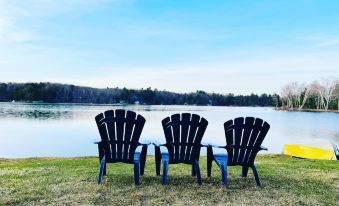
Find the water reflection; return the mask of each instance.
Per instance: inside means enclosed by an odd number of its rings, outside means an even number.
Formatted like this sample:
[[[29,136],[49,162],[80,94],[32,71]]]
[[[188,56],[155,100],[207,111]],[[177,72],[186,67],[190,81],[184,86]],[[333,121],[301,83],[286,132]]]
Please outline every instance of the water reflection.
[[[52,111],[32,110],[30,111],[26,110],[22,111],[10,110],[0,110],[0,118],[19,118],[34,119],[43,120],[54,119],[52,120],[61,119],[69,119],[73,117],[71,112],[67,111]]]
[[[20,157],[43,156],[80,156],[97,155],[97,149],[92,141],[100,139],[95,123],[94,118],[97,114],[110,109],[116,109],[120,108],[132,110],[143,115],[146,119],[146,123],[142,135],[141,141],[155,141],[160,142],[164,141],[163,133],[161,123],[162,119],[174,113],[188,112],[195,113],[206,118],[209,122],[203,141],[218,144],[225,144],[223,125],[225,121],[241,116],[252,116],[261,118],[267,121],[272,126],[263,144],[263,145],[269,148],[269,153],[281,153],[283,145],[287,143],[314,142],[317,139],[326,139],[338,144],[339,140],[339,114],[331,113],[309,113],[276,111],[271,108],[249,107],[229,107],[169,106],[161,105],[157,106],[137,105],[127,105],[129,106],[115,105],[75,104],[52,104],[0,103],[0,157]],[[151,154],[154,148],[150,148]]]
[[[92,117],[101,112],[107,110],[114,108],[115,109],[119,108],[123,109],[127,109],[137,111],[143,111],[150,112],[155,111],[162,112],[166,111],[187,112],[194,112],[203,111],[203,109],[198,107],[186,108],[179,106],[158,106],[142,105],[138,106],[128,105],[116,105],[94,104],[56,104],[34,103],[0,103],[0,118],[36,119],[37,120],[62,120],[73,119],[71,120],[86,118],[92,114]]]

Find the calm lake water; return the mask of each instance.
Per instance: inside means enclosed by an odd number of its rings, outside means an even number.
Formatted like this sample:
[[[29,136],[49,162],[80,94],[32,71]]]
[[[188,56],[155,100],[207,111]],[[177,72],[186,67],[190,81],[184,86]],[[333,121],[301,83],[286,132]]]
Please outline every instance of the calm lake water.
[[[161,123],[162,119],[172,114],[185,112],[196,113],[206,118],[209,122],[203,141],[223,145],[225,144],[225,140],[223,128],[223,123],[230,119],[241,116],[250,116],[262,118],[270,124],[271,128],[264,141],[263,145],[269,148],[268,153],[281,153],[284,144],[289,143],[311,143],[323,139],[329,140],[338,145],[339,141],[339,113],[320,113],[276,111],[272,108],[252,107],[223,107],[201,106],[155,106],[135,105],[123,106],[80,104],[37,104],[15,103],[0,103],[0,157],[21,157],[54,156],[64,157],[97,155],[97,147],[92,143],[100,138],[96,126],[94,118],[97,114],[110,109],[116,109],[120,108],[132,110],[143,115],[146,119],[146,123],[142,135],[141,142],[146,141],[152,141],[163,142],[164,138]],[[153,154],[153,148],[150,148],[149,154]]]

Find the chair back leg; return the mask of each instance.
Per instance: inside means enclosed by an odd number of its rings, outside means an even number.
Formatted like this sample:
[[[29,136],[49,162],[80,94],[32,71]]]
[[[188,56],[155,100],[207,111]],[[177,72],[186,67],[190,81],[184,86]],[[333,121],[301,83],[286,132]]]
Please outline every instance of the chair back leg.
[[[161,165],[161,154],[160,147],[155,147],[155,159],[156,171],[156,175],[158,176],[160,175]]]
[[[140,175],[144,175],[144,173],[146,161],[147,150],[147,146],[145,144],[142,148],[142,149],[140,157]]]
[[[163,160],[163,173],[162,180],[162,184],[165,185],[167,184],[167,180],[168,168],[168,160]]]
[[[210,177],[211,177],[211,173],[213,158],[213,152],[212,147],[208,147],[207,150],[207,176]]]
[[[135,185],[140,185],[140,161],[138,160],[139,161],[134,161],[134,179]]]
[[[195,160],[195,165],[194,163],[195,167],[195,170],[197,178],[197,182],[200,186],[202,184],[202,180],[200,171],[199,162],[198,160]]]
[[[248,166],[242,166],[242,177],[247,177],[248,171]]]
[[[255,179],[257,186],[261,186],[261,185],[258,173],[255,166],[253,164],[252,168]]]
[[[225,164],[220,164],[220,167],[222,179],[222,183],[223,185],[227,185],[227,163]]]
[[[196,168],[195,164],[196,163],[192,164],[192,169],[191,174],[192,176],[196,176]]]
[[[103,175],[106,176],[106,166],[107,166],[105,162],[103,170]]]
[[[102,184],[103,174],[104,176],[104,171],[106,167],[105,157],[104,155],[102,159],[101,159],[99,171],[98,178],[98,184]]]

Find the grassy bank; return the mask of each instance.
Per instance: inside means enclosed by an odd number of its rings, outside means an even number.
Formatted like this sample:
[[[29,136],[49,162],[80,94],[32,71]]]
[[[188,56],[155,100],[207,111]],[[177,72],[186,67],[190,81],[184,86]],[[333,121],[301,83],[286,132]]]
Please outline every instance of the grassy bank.
[[[195,178],[190,176],[190,165],[170,165],[168,182],[167,186],[161,186],[161,177],[155,176],[154,158],[149,155],[145,173],[141,180],[143,185],[136,187],[133,183],[133,166],[122,164],[109,165],[103,185],[98,186],[96,182],[98,166],[98,159],[93,157],[85,158],[40,158],[18,159],[0,159],[0,205],[44,205],[48,204],[55,205],[73,205],[77,204],[82,205],[150,205],[169,204],[182,205],[186,204],[193,205],[290,205],[339,205],[339,161],[306,160],[296,159],[280,156],[263,155],[258,157],[256,162],[263,186],[259,188],[255,186],[255,182],[251,171],[248,178],[240,178],[240,167],[229,167],[229,184],[226,188],[220,184],[220,174],[215,164],[211,178],[206,178],[206,158],[202,157],[201,164],[204,180],[202,187],[195,184]]]

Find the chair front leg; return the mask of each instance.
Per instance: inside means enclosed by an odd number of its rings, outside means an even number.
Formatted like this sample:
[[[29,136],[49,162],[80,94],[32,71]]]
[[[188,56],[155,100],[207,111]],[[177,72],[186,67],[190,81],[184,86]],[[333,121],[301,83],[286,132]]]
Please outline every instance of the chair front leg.
[[[102,182],[104,171],[106,167],[105,168],[106,163],[105,160],[105,156],[103,156],[101,160],[100,165],[98,177],[98,184],[102,184]]]
[[[140,162],[139,160],[135,160],[134,163],[134,179],[135,185],[140,185]]]
[[[104,147],[102,142],[98,142],[98,143],[99,159],[100,165],[103,158],[104,157],[105,157]],[[103,175],[106,175],[106,161],[103,168]]]
[[[168,167],[169,157],[169,155],[167,154],[162,154],[163,167],[163,171],[162,184],[165,185],[167,184]]]
[[[140,166],[141,152],[135,152],[134,155],[134,179],[135,185],[140,185]]]
[[[227,163],[225,164],[220,164],[220,168],[222,177],[222,181],[223,185],[227,185]]]
[[[225,185],[227,185],[227,168],[228,156],[223,154],[215,154],[214,156],[214,160],[215,160],[217,164],[220,169],[222,178],[222,183]]]

